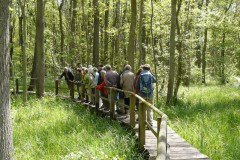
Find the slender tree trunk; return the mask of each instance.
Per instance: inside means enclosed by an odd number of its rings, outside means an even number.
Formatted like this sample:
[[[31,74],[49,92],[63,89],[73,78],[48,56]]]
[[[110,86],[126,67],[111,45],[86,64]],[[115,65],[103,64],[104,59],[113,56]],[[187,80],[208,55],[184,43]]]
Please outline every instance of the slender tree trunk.
[[[144,13],[143,15],[144,11],[144,0],[140,0],[139,18],[139,27],[138,34],[139,32],[138,37],[139,53],[139,61],[138,66],[140,66],[140,65],[145,63],[143,59],[143,45],[145,36],[143,32],[144,32],[145,27],[143,23]]]
[[[98,66],[99,62],[99,9],[98,0],[93,0],[94,16],[94,32],[93,47],[93,64],[94,66]]]
[[[109,0],[106,0],[106,7],[105,11],[104,26],[104,52],[103,59],[102,63],[105,64],[107,63],[108,51],[108,40],[109,42],[108,37],[108,33],[107,29],[108,31],[109,16]]]
[[[88,21],[87,26],[86,32],[87,48],[87,64],[91,64],[91,55],[92,51],[91,53],[92,49],[92,26],[91,22],[92,16],[91,18],[91,14],[89,11],[88,15],[88,19],[87,23]],[[88,4],[89,10],[91,7],[91,3],[89,0]]]
[[[221,56],[221,83],[224,84],[226,83],[225,72],[225,40],[226,34],[224,30],[222,36],[222,41]]]
[[[181,36],[181,31],[178,18],[179,17],[180,9],[181,11],[182,0],[179,0],[178,2],[178,6],[176,18],[176,25],[178,38],[178,42],[176,46],[179,54],[178,55],[178,67],[176,79],[176,82],[174,90],[174,96],[177,97],[179,87],[181,83],[182,79],[182,75],[183,71],[182,72],[183,62],[182,64],[183,58],[182,59],[183,55],[182,47],[183,49],[183,44]]]
[[[196,54],[196,59],[195,64],[200,70],[202,61],[201,56],[201,40],[200,40],[201,38],[200,33],[201,29],[202,28],[198,27],[196,29],[196,45],[195,43],[196,47],[195,46]],[[201,10],[202,10],[203,2],[204,1],[199,1],[197,2],[198,6],[198,9]],[[199,13],[197,17],[197,19],[201,19],[201,14]]]
[[[65,64],[63,56],[64,52],[64,37],[65,39],[64,35],[63,24],[62,13],[62,9],[64,4],[64,0],[62,0],[62,1],[58,8],[59,15],[59,19],[60,33],[61,40],[60,47],[61,56],[60,60],[62,65],[64,66]]]
[[[137,8],[136,4],[136,0],[131,0],[131,22],[130,29],[129,38],[127,51],[128,57],[128,61],[131,66],[132,66],[132,67],[133,72],[135,68],[134,65],[134,57],[135,59],[134,50],[135,34],[136,24]]]
[[[167,100],[167,104],[171,104],[170,103],[172,99],[173,93],[174,77],[174,72],[175,68],[174,70],[175,64],[174,66],[175,61],[175,57],[174,59],[175,53],[175,34],[176,18],[176,0],[171,0],[171,23],[170,40],[170,63],[169,78],[168,83]]]
[[[116,16],[115,18],[116,22],[116,26],[117,32],[114,39],[115,39],[115,50],[114,54],[115,52],[115,58],[116,56],[115,61],[114,63],[115,65],[118,64],[120,57],[121,57],[119,53],[120,36],[120,12],[121,4],[120,0],[118,0],[116,3]]]
[[[225,42],[226,36],[225,27],[226,19],[224,16],[223,24],[224,28],[223,27],[222,40],[221,57],[221,83],[224,84],[226,83],[225,68]],[[228,7],[226,7],[225,12],[225,16],[231,7],[233,3],[233,0],[231,0],[229,4],[228,3]]]
[[[76,51],[75,39],[76,33],[76,24],[77,8],[77,0],[72,0],[72,12],[71,27],[71,35],[69,47],[70,47],[70,53],[71,57],[75,57]],[[73,63],[73,61],[75,60],[71,59],[70,62],[71,62],[71,66],[75,65]]]
[[[208,29],[206,25],[207,25],[205,21],[204,37],[204,42],[202,54],[202,83],[204,83],[205,85],[206,81],[206,72],[205,74],[206,68],[206,57],[205,59],[206,55],[207,43]],[[206,0],[206,13],[208,13],[208,6],[209,0]]]
[[[157,66],[157,61],[155,47],[155,41],[153,33],[153,21],[154,11],[153,4],[153,0],[151,0],[151,34],[152,46],[154,61],[154,72],[156,79],[156,99],[158,104],[158,81]]]
[[[35,40],[34,55],[32,69],[31,74],[30,85],[29,83],[28,91],[33,91],[35,86],[36,86],[36,82],[37,68],[37,50],[36,52],[37,46],[36,39],[37,39],[35,34]]]
[[[14,47],[13,48],[14,40],[14,30],[15,22],[15,18],[12,17],[12,14],[10,14],[10,19],[12,19],[12,24],[11,22],[9,27],[10,43],[10,76],[12,79],[13,81],[14,79],[14,65],[13,61]]]
[[[44,45],[44,4],[43,0],[37,0],[37,6],[36,31],[37,36],[36,34],[37,41],[36,39],[37,47],[37,77],[36,90],[36,94],[38,98],[42,98],[44,95],[44,86],[45,68],[45,62]]]
[[[87,61],[85,57],[88,57],[84,54],[88,53],[86,51],[85,43],[83,42],[85,42],[84,39],[86,39],[84,35],[88,34],[86,33],[87,31],[87,26],[86,22],[87,22],[86,18],[85,9],[85,0],[83,0],[81,1],[82,11],[82,32],[84,33],[85,31],[85,34],[80,34],[83,36],[81,36],[82,40],[82,45],[81,43],[82,49],[82,54],[83,52],[82,59],[82,64],[83,64]]]
[[[23,37],[22,48],[21,46],[23,58],[22,64],[23,64],[22,70],[23,72],[23,102],[25,103],[27,100],[27,63],[26,48],[26,44],[27,30],[26,32],[27,28],[26,23],[25,6],[26,6],[25,4],[25,0],[24,0],[22,1],[21,2],[21,8],[23,20],[23,31],[22,33]]]
[[[0,100],[0,159],[3,160],[12,160],[13,158],[13,150],[12,129],[11,124],[10,107],[10,96],[9,75],[9,52],[8,48],[9,42],[9,0],[3,0],[1,1],[0,2],[0,50],[0,75],[1,73],[0,80],[0,95],[1,93]]]

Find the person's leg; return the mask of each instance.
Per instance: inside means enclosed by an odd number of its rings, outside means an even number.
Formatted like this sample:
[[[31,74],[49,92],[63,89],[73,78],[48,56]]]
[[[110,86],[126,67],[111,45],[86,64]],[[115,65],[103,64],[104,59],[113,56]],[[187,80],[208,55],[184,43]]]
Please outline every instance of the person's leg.
[[[95,100],[95,88],[91,88],[91,92],[93,96],[92,97],[92,103],[95,104],[96,103]]]
[[[92,99],[90,95],[91,95],[91,89],[90,86],[87,90],[88,98],[89,102],[92,103]]]
[[[151,108],[147,107],[147,121],[151,126],[153,123],[153,110]],[[146,98],[146,101],[152,104],[153,106],[153,98]]]
[[[130,103],[130,98],[124,98],[124,104],[128,105],[129,107]],[[125,111],[125,114],[127,114],[129,110],[128,108],[124,107]]]

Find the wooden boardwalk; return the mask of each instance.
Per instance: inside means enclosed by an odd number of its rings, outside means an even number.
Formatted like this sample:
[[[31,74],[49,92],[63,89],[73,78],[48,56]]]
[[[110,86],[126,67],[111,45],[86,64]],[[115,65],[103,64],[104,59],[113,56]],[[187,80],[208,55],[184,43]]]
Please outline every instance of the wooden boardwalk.
[[[175,160],[209,160],[209,158],[191,145],[182,138],[174,131],[168,126],[167,134],[168,150],[168,159]],[[155,159],[155,158],[157,154],[157,140],[156,138],[150,130],[146,130],[146,140],[145,149],[148,151],[149,155],[149,159],[151,160]],[[120,121],[124,123],[129,124],[130,120],[128,116],[127,118],[119,118]],[[155,120],[153,123],[153,127],[156,131],[157,129],[157,123]],[[136,133],[137,136],[138,134],[138,125],[137,123],[134,129]]]

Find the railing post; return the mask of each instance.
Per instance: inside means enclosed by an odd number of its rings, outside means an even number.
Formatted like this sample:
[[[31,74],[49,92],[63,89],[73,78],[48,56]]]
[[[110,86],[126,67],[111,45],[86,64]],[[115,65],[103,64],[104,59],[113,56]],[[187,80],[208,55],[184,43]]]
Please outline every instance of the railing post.
[[[59,85],[59,80],[57,78],[55,81],[55,95],[58,95]]]
[[[135,126],[135,111],[136,97],[135,98],[134,94],[130,94],[130,124],[133,129]]]
[[[71,99],[74,99],[74,83],[73,82],[69,82],[70,86],[70,95]]]
[[[99,108],[99,90],[98,92],[97,88],[95,88],[95,107],[97,111]]]
[[[157,155],[156,160],[159,160],[166,159],[167,155],[167,116],[162,116],[162,118],[159,118],[157,119],[158,123],[158,132],[157,136],[158,134],[157,141]]]
[[[113,118],[115,117],[115,112],[114,103],[114,99],[115,93],[112,87],[110,87],[110,117]]]
[[[139,112],[138,116],[139,122],[139,148],[142,149],[144,148],[145,142],[145,128],[146,114],[146,110],[145,105],[141,100],[139,103]]]
[[[19,82],[17,78],[16,80],[16,92],[18,95],[19,91]]]

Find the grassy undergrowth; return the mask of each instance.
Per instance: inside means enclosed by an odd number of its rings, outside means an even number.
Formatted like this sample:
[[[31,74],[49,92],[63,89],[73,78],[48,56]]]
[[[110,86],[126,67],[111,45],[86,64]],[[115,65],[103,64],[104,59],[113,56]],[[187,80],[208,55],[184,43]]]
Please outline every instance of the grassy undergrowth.
[[[197,86],[188,88],[181,87],[179,94],[180,99],[175,106],[171,107],[166,107],[163,111],[169,116],[170,122],[170,126],[185,139],[191,144],[197,148],[202,152],[207,155],[214,160],[235,160],[240,159],[240,92],[239,88],[228,86]]]
[[[84,107],[67,100],[63,100],[48,96],[40,100],[30,97],[30,99],[25,106],[22,105],[21,98],[16,99],[12,99],[13,136],[14,140],[15,153],[14,155],[17,160],[27,159],[31,160],[36,159],[49,160],[62,159],[66,160],[89,159],[105,160],[110,159],[112,160],[117,159],[123,160],[132,159],[142,159],[143,155],[137,152],[136,140],[132,131],[123,127],[118,123],[98,116],[94,113],[92,113]]]

